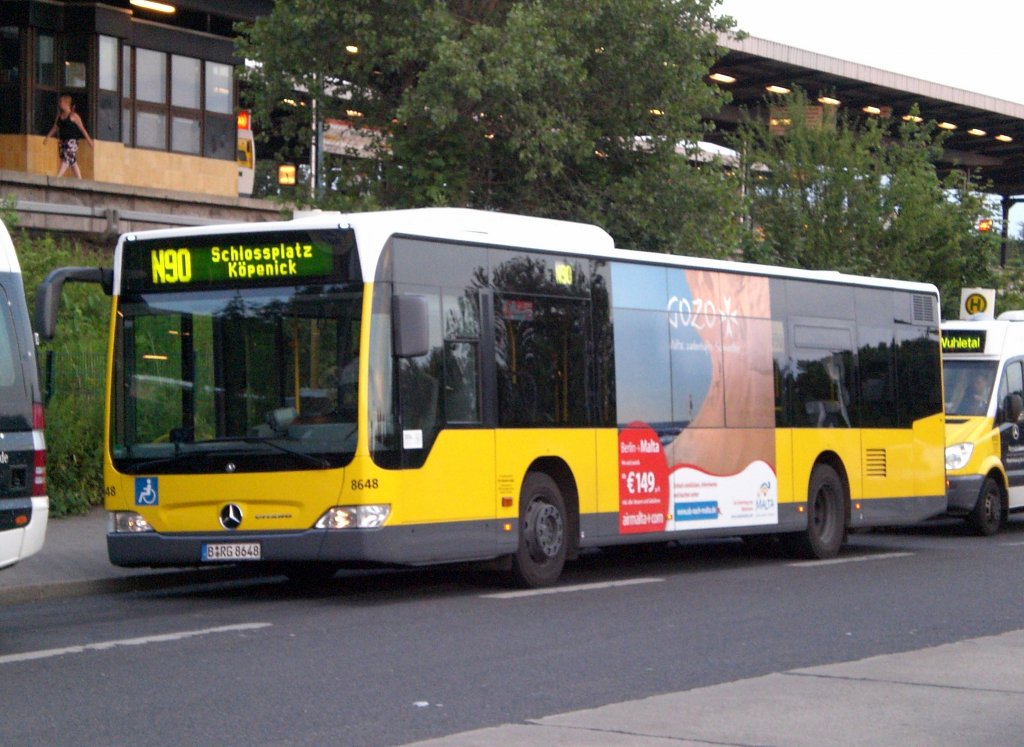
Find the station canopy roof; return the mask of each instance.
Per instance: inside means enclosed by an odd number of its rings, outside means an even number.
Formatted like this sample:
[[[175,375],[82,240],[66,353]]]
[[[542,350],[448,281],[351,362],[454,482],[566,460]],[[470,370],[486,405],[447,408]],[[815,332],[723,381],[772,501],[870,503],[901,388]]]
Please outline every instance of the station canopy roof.
[[[940,123],[948,132],[942,166],[966,168],[991,183],[991,192],[1005,196],[1024,195],[1024,105],[923,80],[754,37],[739,40],[723,35],[719,41],[728,51],[712,69],[712,76],[732,94],[733,101],[713,117],[720,131],[729,132],[740,122],[744,111],[764,114],[771,94],[769,86],[803,90],[813,103],[821,97],[830,97],[834,102],[824,104],[860,116],[873,116],[890,113],[894,117],[906,116],[915,104],[924,120]]]

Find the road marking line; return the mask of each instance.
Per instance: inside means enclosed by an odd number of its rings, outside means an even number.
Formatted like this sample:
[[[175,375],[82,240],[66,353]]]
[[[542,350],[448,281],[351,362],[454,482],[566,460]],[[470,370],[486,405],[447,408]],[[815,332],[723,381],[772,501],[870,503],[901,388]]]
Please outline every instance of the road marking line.
[[[789,567],[812,567],[841,564],[899,558],[913,555],[916,553],[908,552],[895,552],[872,555],[868,555],[845,558],[838,558],[825,560],[803,561],[787,563]]]
[[[0,656],[0,665],[4,664],[49,658],[71,654],[81,653],[92,650],[101,651],[123,646],[135,646],[181,640],[198,636],[220,633],[253,630],[270,627],[272,623],[244,623],[197,630],[102,642]]]
[[[549,588],[487,594],[481,595],[482,598],[497,599],[509,599],[534,596],[596,590],[618,587],[661,582],[664,578],[639,578],[635,579],[574,585]]]
[[[1007,547],[1024,546],[1024,542],[1003,542],[999,545]]]

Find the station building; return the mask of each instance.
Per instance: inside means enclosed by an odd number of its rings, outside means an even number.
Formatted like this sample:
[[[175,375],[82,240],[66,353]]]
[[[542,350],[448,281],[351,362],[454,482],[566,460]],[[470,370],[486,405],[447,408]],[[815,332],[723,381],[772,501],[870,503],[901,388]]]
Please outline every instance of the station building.
[[[84,179],[133,187],[173,190],[228,197],[238,196],[238,171],[236,163],[238,94],[235,70],[240,61],[234,55],[235,22],[248,21],[271,11],[272,0],[165,0],[106,0],[102,1],[0,0],[0,170],[53,176],[60,167],[56,140],[43,141],[58,112],[58,97],[65,92],[73,97],[75,108],[96,144],[94,150],[81,141],[77,160]]]

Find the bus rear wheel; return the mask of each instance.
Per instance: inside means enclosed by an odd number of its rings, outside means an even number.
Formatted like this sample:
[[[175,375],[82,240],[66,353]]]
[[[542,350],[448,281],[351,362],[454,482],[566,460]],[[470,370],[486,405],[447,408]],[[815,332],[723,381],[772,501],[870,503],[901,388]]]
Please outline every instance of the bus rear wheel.
[[[568,520],[564,500],[557,485],[551,477],[542,473],[530,472],[524,479],[520,497],[519,541],[512,563],[513,577],[519,585],[529,588],[548,586],[557,581],[563,569],[567,553],[568,538],[567,534]]]
[[[975,533],[981,536],[991,536],[999,532],[1002,523],[1003,511],[1002,492],[998,483],[992,477],[986,477],[982,484],[977,502],[967,518],[968,524]]]
[[[845,510],[846,496],[842,481],[834,469],[826,464],[819,464],[813,468],[808,488],[807,515],[808,526],[805,531],[785,536],[786,544],[791,553],[801,557],[815,559],[825,559],[835,557],[841,548],[845,535]]]

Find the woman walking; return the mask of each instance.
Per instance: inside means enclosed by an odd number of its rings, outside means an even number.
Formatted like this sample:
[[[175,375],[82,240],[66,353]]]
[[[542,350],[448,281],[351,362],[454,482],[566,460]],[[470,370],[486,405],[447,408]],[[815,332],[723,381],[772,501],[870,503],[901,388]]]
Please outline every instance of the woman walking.
[[[83,178],[77,163],[78,141],[79,137],[84,136],[89,145],[94,148],[94,142],[87,132],[83,122],[80,117],[75,111],[72,97],[68,94],[62,94],[59,98],[59,111],[50,130],[44,137],[44,141],[57,134],[59,142],[59,154],[61,163],[57,176],[63,176],[69,167],[77,178]]]

